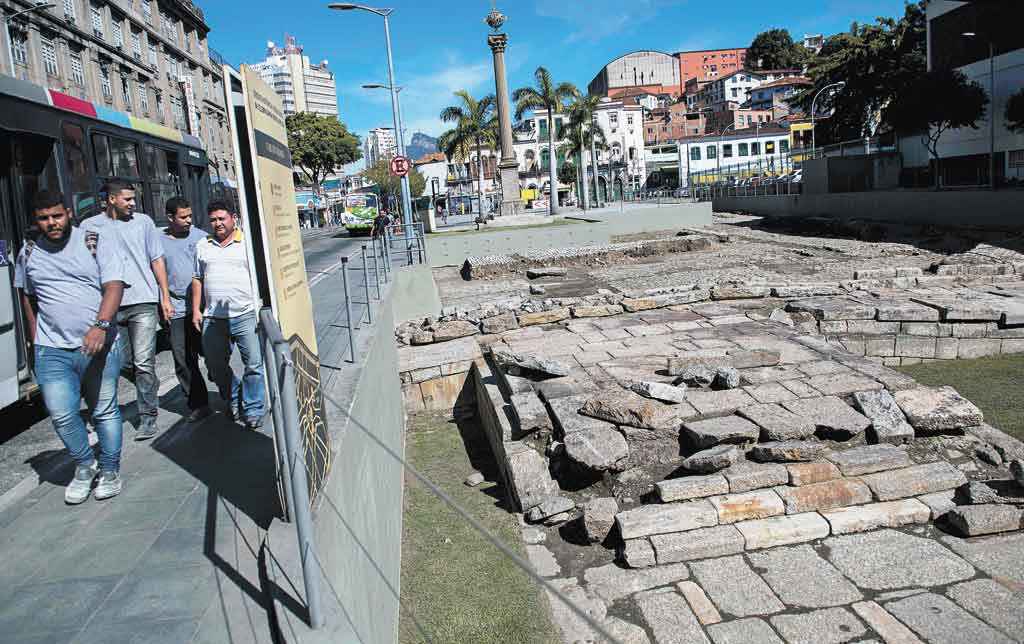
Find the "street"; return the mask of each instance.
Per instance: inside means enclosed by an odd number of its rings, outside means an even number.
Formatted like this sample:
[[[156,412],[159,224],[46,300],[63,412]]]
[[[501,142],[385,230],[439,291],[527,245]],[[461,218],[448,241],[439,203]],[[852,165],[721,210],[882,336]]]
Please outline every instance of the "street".
[[[4,428],[0,435],[0,509],[36,486],[37,476],[62,464],[64,448],[54,431],[40,400],[19,403],[6,410]],[[343,329],[347,324],[339,270],[341,255],[355,255],[350,273],[353,301],[353,316],[365,324],[365,291],[361,261],[359,254],[361,244],[369,242],[369,238],[349,238],[343,229],[304,230],[304,250],[314,305],[314,320],[320,338],[326,337],[324,331],[332,325]],[[156,370],[160,383],[161,406],[178,399],[178,387],[173,371],[173,362],[169,350],[161,350],[157,356]],[[319,347],[325,368],[344,360],[349,347],[343,342],[329,342]],[[123,405],[124,401],[133,401],[135,397],[134,385],[123,377],[120,382],[119,396],[127,425],[134,427],[134,404]],[[126,428],[126,445],[130,442],[132,429]],[[373,281],[372,260],[369,264],[370,276]],[[333,334],[337,337],[347,337],[343,334]]]

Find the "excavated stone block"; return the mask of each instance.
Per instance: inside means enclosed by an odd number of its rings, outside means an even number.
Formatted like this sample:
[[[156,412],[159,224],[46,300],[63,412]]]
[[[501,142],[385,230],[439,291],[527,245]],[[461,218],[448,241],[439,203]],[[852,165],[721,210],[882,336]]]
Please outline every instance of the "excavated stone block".
[[[948,386],[939,387],[921,387],[895,392],[894,398],[912,426],[919,435],[950,433],[961,433],[965,428],[980,425],[983,421],[982,411],[964,398],[954,389]]]
[[[701,528],[685,532],[652,536],[650,539],[656,555],[658,565],[737,554],[744,550],[745,542],[741,533],[733,525],[722,525],[706,528]]]
[[[682,431],[688,443],[698,450],[725,443],[734,444],[751,443],[757,441],[760,431],[758,426],[738,416],[733,415],[698,421],[691,421],[683,424]]]
[[[858,392],[853,394],[852,398],[857,409],[873,423],[869,431],[877,443],[888,443],[897,444],[906,442],[914,437],[914,429],[907,421],[891,393],[886,390]]]
[[[864,432],[871,423],[869,419],[857,412],[835,395],[817,398],[810,398],[784,402],[782,405],[794,413],[807,418],[817,426],[818,432],[825,436],[839,440],[848,440],[857,436]]]
[[[730,488],[727,479],[719,473],[705,476],[687,476],[658,482],[654,484],[659,497],[662,502],[682,501],[703,498],[728,493]]]
[[[749,492],[712,497],[708,499],[718,512],[718,523],[723,524],[731,524],[740,521],[765,518],[786,513],[786,509],[780,496],[771,490],[756,490]]]
[[[653,535],[680,532],[718,525],[718,515],[713,505],[705,499],[683,503],[677,503],[657,505],[646,505],[616,514],[616,520],[622,539],[631,539]]]
[[[867,503],[873,500],[870,489],[862,483],[854,479],[836,479],[832,480],[798,487],[781,486],[774,488],[785,504],[786,514],[798,514],[803,512],[818,511]]]
[[[684,460],[681,465],[684,470],[697,473],[713,473],[734,465],[742,456],[742,451],[734,445],[719,445],[708,449],[697,452]]]
[[[751,448],[750,457],[755,460],[765,462],[789,462],[812,461],[822,456],[827,450],[827,446],[823,443],[816,441],[783,441],[760,443]]]
[[[927,494],[956,488],[966,482],[965,474],[945,460],[931,463],[917,465],[902,469],[882,472],[866,475],[861,478],[871,489],[879,501],[886,501]]]
[[[907,467],[913,464],[905,450],[886,444],[861,446],[841,451],[835,451],[825,456],[837,466],[844,476],[857,476],[887,470],[897,469]]]
[[[746,521],[734,524],[744,537],[747,550],[753,550],[809,541],[826,537],[830,531],[828,522],[819,514],[815,512],[809,512],[803,514],[785,515],[756,520]]]
[[[748,461],[741,461],[720,473],[728,480],[730,493],[739,493],[762,488],[768,488],[778,485],[786,484],[788,480],[788,472],[784,465],[773,463],[759,463]]]
[[[952,529],[963,537],[971,537],[1017,530],[1021,527],[1022,510],[1012,506],[997,504],[959,506],[949,511],[946,516],[948,523]]]
[[[738,414],[758,425],[761,429],[762,440],[775,441],[807,438],[815,434],[816,425],[803,417],[792,412],[777,404],[759,404],[738,409]]]
[[[840,472],[833,463],[822,461],[816,462],[786,464],[785,466],[789,476],[789,484],[793,486],[801,486],[824,482],[835,479],[840,477]]]

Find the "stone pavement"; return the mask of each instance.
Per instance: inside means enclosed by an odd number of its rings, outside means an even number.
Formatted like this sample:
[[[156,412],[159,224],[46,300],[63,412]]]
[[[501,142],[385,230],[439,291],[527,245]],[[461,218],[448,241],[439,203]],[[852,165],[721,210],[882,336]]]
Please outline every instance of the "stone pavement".
[[[269,425],[261,432],[247,431],[219,413],[192,427],[182,422],[183,402],[176,392],[161,401],[160,436],[148,444],[126,441],[123,458],[124,490],[120,496],[101,502],[91,498],[79,506],[65,506],[62,489],[70,474],[63,468],[23,499],[0,513],[0,548],[5,554],[5,564],[0,574],[0,631],[7,642],[122,642],[144,637],[146,642],[270,642],[270,628],[259,559],[264,532],[280,510],[275,482],[274,447]]]

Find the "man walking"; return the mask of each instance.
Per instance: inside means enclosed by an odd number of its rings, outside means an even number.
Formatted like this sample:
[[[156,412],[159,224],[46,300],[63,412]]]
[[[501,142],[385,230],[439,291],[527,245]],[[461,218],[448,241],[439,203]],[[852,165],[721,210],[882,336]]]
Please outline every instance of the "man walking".
[[[168,321],[171,346],[176,375],[182,391],[186,395],[190,413],[186,420],[191,423],[201,420],[210,414],[207,386],[199,368],[198,356],[201,344],[201,336],[191,323],[191,305],[190,290],[192,286],[197,244],[206,238],[206,233],[192,225],[192,208],[188,201],[181,197],[173,197],[167,201],[165,208],[169,223],[161,237],[168,280],[168,287],[173,311]]]
[[[75,476],[65,490],[65,502],[78,505],[89,497],[95,477],[100,474],[94,497],[104,499],[118,495],[123,487],[119,472],[122,441],[122,419],[117,399],[117,388],[122,356],[116,342],[117,327],[114,320],[121,302],[124,284],[123,255],[118,237],[108,233],[87,232],[73,226],[62,195],[52,191],[41,191],[34,196],[33,219],[41,234],[37,240],[26,244],[19,257],[23,270],[16,280],[16,287],[23,289],[24,306],[35,313],[28,326],[29,339],[34,345],[36,379],[55,430],[76,463]],[[85,423],[79,411],[83,397],[99,439],[99,460],[95,458]]]
[[[167,279],[160,234],[150,216],[135,211],[135,191],[132,185],[115,179],[104,186],[106,212],[86,219],[81,226],[85,232],[106,232],[120,236],[123,254],[126,287],[116,321],[123,332],[118,341],[130,345],[140,422],[134,440],[148,440],[157,434],[158,392],[159,383],[155,371],[156,337],[160,318],[169,319],[173,311],[169,297]],[[127,347],[122,345],[122,353],[127,353]]]
[[[202,344],[207,367],[222,399],[229,404],[233,418],[240,420],[250,429],[261,427],[265,406],[262,354],[256,330],[257,317],[243,233],[236,225],[234,216],[226,202],[213,201],[207,207],[212,234],[197,244],[191,296],[193,326],[202,333]],[[237,345],[244,367],[241,381],[236,377],[229,364],[233,345]],[[205,310],[200,304],[205,299]]]

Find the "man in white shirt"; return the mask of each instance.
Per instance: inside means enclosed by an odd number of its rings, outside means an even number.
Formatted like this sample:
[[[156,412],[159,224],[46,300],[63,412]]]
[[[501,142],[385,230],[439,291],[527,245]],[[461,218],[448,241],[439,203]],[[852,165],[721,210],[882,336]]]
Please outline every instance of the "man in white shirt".
[[[256,305],[248,267],[248,259],[242,230],[236,227],[235,218],[228,204],[214,200],[208,207],[209,224],[213,233],[197,244],[192,290],[192,325],[201,332],[204,355],[211,379],[215,383],[222,398],[229,403],[233,417],[252,429],[260,428],[265,411],[265,398],[262,353],[256,329],[257,321]],[[244,366],[244,372],[241,381],[236,377],[229,364],[233,344],[237,346]]]

